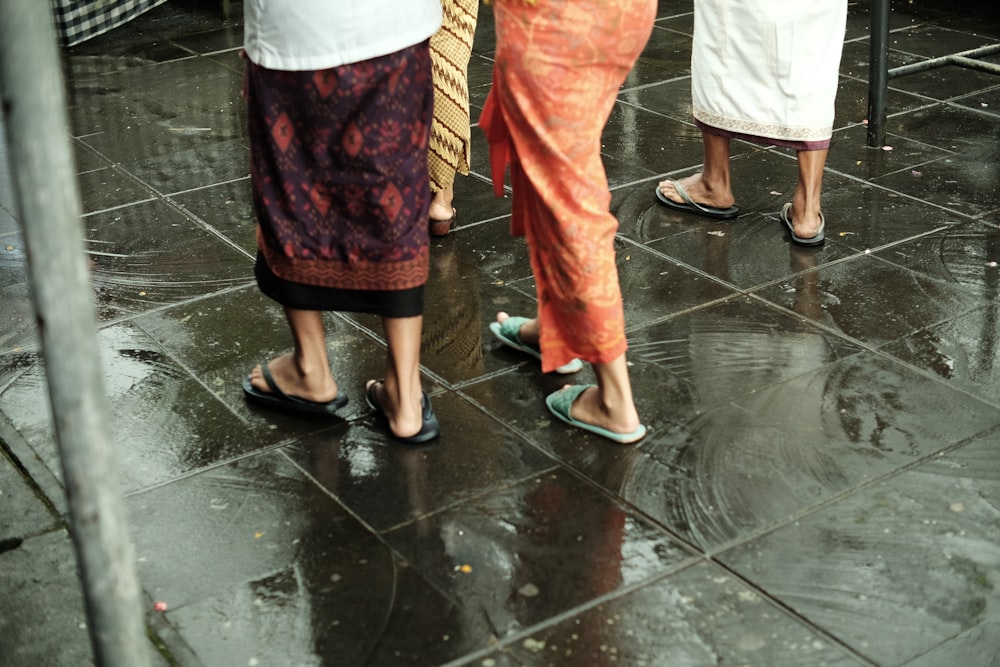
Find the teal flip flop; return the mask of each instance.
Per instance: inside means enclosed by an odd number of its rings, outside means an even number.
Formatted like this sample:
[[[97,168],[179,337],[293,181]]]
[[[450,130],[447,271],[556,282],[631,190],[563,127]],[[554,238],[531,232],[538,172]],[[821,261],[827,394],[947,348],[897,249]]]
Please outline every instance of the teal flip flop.
[[[500,342],[516,350],[528,354],[541,361],[541,355],[540,348],[536,345],[526,343],[520,340],[518,334],[521,327],[529,318],[511,316],[502,323],[494,322],[489,324],[489,329]],[[571,374],[580,371],[584,364],[578,359],[574,359],[568,363],[555,369],[556,374]]]
[[[647,429],[641,423],[636,430],[630,433],[620,433],[611,431],[601,427],[578,420],[572,417],[570,413],[572,405],[579,396],[590,387],[597,387],[593,384],[568,386],[547,396],[546,404],[552,414],[566,423],[609,439],[620,444],[631,444],[639,441],[646,435]]]

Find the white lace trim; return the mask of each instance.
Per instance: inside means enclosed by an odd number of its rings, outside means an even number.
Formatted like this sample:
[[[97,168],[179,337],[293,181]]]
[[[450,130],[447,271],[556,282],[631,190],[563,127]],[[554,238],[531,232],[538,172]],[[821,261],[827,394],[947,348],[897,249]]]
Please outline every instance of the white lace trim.
[[[829,140],[832,136],[832,123],[819,127],[793,127],[770,123],[725,116],[695,107],[693,113],[695,118],[706,125],[723,130],[752,136],[790,141],[814,142]]]

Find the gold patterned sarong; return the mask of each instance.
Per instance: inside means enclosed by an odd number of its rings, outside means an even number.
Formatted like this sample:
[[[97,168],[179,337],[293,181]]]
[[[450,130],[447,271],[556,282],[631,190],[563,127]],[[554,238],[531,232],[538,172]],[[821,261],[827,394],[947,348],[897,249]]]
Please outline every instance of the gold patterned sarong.
[[[429,152],[430,189],[435,193],[452,186],[456,172],[467,176],[470,169],[471,129],[467,72],[474,37],[479,0],[442,0],[442,27],[430,39],[435,100]]]

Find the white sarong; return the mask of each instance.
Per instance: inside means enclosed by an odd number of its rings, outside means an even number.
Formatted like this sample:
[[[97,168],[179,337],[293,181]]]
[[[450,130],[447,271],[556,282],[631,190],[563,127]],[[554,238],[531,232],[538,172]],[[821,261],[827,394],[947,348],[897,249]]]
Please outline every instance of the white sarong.
[[[846,28],[847,0],[696,0],[692,60],[692,101],[694,118],[711,128],[753,139],[773,139],[785,145],[825,143],[827,147],[832,134],[839,69]]]

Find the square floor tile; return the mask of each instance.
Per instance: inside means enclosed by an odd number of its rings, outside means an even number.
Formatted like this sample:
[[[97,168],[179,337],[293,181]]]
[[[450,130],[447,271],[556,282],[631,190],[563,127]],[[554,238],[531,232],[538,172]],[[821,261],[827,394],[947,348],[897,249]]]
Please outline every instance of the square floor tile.
[[[431,401],[441,425],[441,436],[426,445],[418,447],[402,445],[389,437],[386,422],[369,411],[365,419],[354,423],[345,432],[323,433],[300,438],[290,453],[306,472],[355,515],[378,531],[409,523],[474,497],[496,492],[553,466],[554,462],[511,430],[496,422],[482,410],[452,393],[431,395]]]
[[[703,563],[622,596],[608,600],[510,645],[511,652],[525,664],[574,665],[578,664],[679,665],[739,664],[797,667],[801,665],[847,666],[865,664],[834,642],[793,618],[765,598],[720,568]]]
[[[231,245],[166,203],[158,200],[94,214],[86,217],[83,222],[88,258],[91,267],[99,320],[105,321],[124,316],[137,314],[246,283],[252,274],[252,260]]]
[[[1000,599],[997,593],[997,498],[1000,491],[1000,471],[995,432],[915,468],[864,489],[790,525],[721,556],[739,574],[879,665],[902,665],[949,642],[971,661],[963,664],[988,666],[994,662],[997,641],[987,631],[995,627]],[[948,649],[936,657],[949,661],[956,655]],[[960,646],[960,639],[977,644],[978,650]],[[973,634],[978,627],[987,632]]]
[[[169,358],[159,346],[134,326],[123,324],[101,330],[98,339],[103,385],[106,394],[110,436],[116,447],[118,478],[124,491],[134,491],[219,462],[272,446],[286,436],[271,429],[267,423],[248,422],[219,399],[216,385],[207,386]],[[43,362],[36,352],[0,357],[0,408],[13,427],[54,475],[61,479],[62,473],[50,411]]]
[[[469,501],[441,513],[386,534],[387,541],[437,586],[474,614],[484,618],[500,639],[563,613],[691,562],[694,558],[662,531],[592,486],[567,473],[555,471]]]

